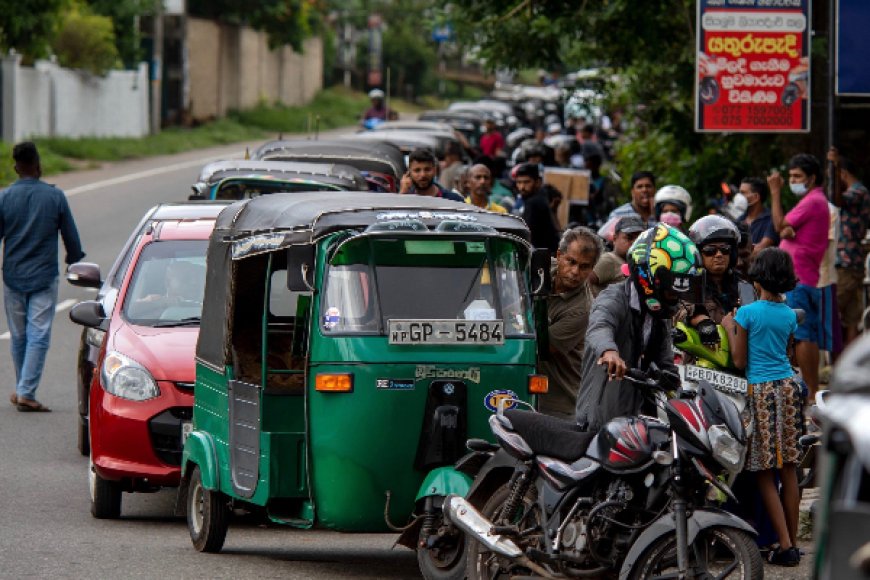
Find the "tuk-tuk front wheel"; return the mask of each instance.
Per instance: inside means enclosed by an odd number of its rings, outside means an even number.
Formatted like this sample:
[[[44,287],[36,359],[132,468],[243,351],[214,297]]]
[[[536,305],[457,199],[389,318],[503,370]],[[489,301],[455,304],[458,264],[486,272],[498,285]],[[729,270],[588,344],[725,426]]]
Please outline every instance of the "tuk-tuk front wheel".
[[[201,552],[216,553],[220,551],[224,543],[227,531],[230,512],[226,497],[220,492],[209,490],[203,487],[201,473],[198,466],[193,469],[188,490],[187,507],[187,522],[192,542],[196,550]]]
[[[466,561],[466,542],[465,535],[451,525],[449,529],[442,528],[443,534],[437,537],[427,536],[426,529],[421,529],[417,546],[417,559],[420,570],[425,580],[462,580],[466,577],[465,573]]]

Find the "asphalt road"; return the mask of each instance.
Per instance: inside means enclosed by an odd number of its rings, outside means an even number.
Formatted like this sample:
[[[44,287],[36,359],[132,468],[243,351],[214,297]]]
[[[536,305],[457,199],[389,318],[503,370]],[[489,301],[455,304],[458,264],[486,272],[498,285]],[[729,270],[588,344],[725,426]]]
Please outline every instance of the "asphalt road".
[[[38,398],[55,412],[45,414],[19,413],[7,401],[15,386],[4,316],[0,316],[0,524],[0,578],[100,578],[123,577],[160,578],[419,578],[414,554],[405,548],[391,548],[396,535],[359,535],[297,530],[281,527],[261,528],[246,522],[231,525],[223,553],[216,555],[203,555],[193,550],[184,519],[173,517],[174,489],[152,494],[124,494],[121,521],[99,521],[90,516],[87,480],[87,459],[79,455],[75,445],[76,419],[75,365],[80,328],[69,321],[66,309],[56,315],[52,340]],[[67,192],[89,261],[99,263],[105,273],[121,246],[146,210],[159,202],[185,200],[202,164],[212,159],[243,156],[244,144],[128,163],[45,178]],[[60,283],[59,306],[67,309],[76,301],[93,297],[94,292]]]
[[[75,368],[80,328],[69,321],[66,310],[77,301],[93,297],[94,292],[61,283],[51,348],[37,398],[55,411],[48,414],[19,413],[7,402],[14,383],[4,316],[0,316],[0,549],[0,578],[110,578],[115,577],[158,578],[419,578],[414,554],[403,548],[392,548],[395,534],[345,534],[317,531],[298,531],[278,526],[262,527],[242,520],[232,523],[223,552],[217,555],[199,554],[192,548],[184,519],[173,517],[174,489],[152,494],[124,494],[121,520],[114,521],[96,520],[90,516],[87,480],[87,460],[75,449],[76,413]],[[46,178],[67,191],[89,261],[97,262],[106,271],[129,234],[146,210],[159,202],[185,200],[201,166],[212,159],[243,156],[244,144],[109,166]],[[767,568],[767,578],[809,578],[809,557],[797,569]],[[808,542],[800,547],[813,552]]]

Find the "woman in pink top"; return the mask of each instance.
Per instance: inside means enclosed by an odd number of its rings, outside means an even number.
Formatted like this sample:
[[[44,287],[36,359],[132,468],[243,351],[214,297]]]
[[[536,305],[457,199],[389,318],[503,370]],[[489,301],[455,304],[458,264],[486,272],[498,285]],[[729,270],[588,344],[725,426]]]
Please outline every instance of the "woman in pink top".
[[[798,154],[790,159],[788,173],[790,190],[799,198],[798,204],[787,214],[783,214],[781,195],[784,181],[779,172],[774,171],[767,179],[770,188],[773,225],[781,237],[780,247],[791,256],[799,283],[795,289],[786,295],[788,306],[805,310],[806,317],[795,333],[796,346],[795,352],[802,376],[808,386],[810,399],[814,398],[818,385],[819,344],[820,338],[820,292],[817,288],[820,266],[828,244],[829,215],[828,202],[823,189],[822,168],[817,158],[808,154]]]

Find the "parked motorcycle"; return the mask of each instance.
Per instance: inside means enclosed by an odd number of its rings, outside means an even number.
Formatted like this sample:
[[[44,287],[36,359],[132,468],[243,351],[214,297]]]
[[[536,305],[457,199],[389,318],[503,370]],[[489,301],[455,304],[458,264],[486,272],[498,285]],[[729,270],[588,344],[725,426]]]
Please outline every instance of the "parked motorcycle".
[[[570,422],[523,410],[500,410],[488,420],[500,447],[480,470],[469,496],[488,488],[489,498],[479,511],[469,499],[450,494],[444,501],[446,517],[469,537],[467,578],[566,577],[597,577],[618,571],[620,578],[707,577],[761,578],[763,573],[761,558],[753,540],[754,530],[739,518],[710,505],[709,496],[732,495],[723,477],[741,469],[747,438],[735,406],[703,380],[696,391],[684,391],[663,403],[668,423],[649,416],[623,417],[612,420],[597,434],[583,431]],[[669,381],[633,370],[625,378],[638,386],[651,401],[655,392],[670,389]],[[493,487],[486,473],[510,466],[510,481]]]
[[[816,412],[821,421],[824,435],[817,452],[822,456],[819,465],[822,494],[817,506],[815,520],[816,556],[813,577],[820,580],[853,580],[870,577],[870,475],[870,381],[868,377],[868,362],[870,358],[870,340],[866,336],[845,351],[834,370],[830,394],[823,399]]]

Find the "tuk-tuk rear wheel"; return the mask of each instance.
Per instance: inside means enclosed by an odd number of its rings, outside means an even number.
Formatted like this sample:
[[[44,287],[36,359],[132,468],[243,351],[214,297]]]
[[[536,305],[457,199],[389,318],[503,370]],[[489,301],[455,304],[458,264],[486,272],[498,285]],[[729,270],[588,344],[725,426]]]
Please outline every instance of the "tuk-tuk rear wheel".
[[[220,492],[204,488],[200,470],[198,466],[193,469],[188,490],[187,517],[188,527],[192,542],[196,550],[201,552],[216,553],[220,551],[226,538],[230,510],[225,496]]]
[[[465,535],[460,531],[453,528],[451,532],[440,537],[433,547],[429,548],[425,547],[428,539],[422,529],[418,540],[417,557],[420,570],[425,580],[461,580],[465,579],[466,555],[466,542]]]

